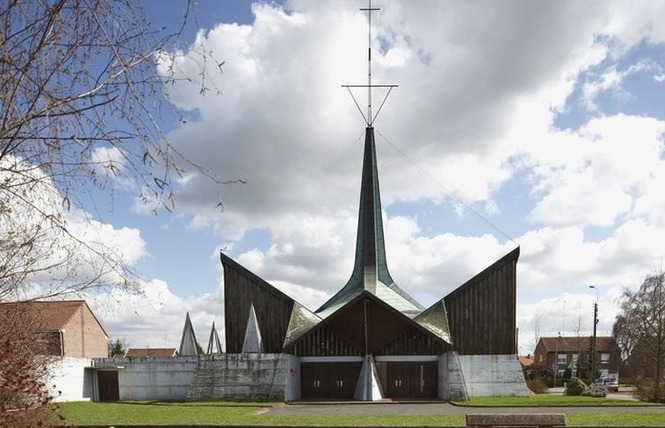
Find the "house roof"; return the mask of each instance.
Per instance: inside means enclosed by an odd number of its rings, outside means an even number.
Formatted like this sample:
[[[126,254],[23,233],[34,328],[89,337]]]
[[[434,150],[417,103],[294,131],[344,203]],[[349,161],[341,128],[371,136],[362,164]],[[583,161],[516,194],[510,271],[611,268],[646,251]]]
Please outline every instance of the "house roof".
[[[533,365],[535,361],[534,358],[534,356],[530,355],[526,355],[528,356],[518,356],[520,364],[524,367],[529,367]]]
[[[63,300],[61,301],[42,301],[10,302],[0,303],[0,315],[5,317],[10,316],[12,311],[19,311],[23,314],[34,318],[38,329],[42,331],[59,331],[64,329],[79,309],[83,308],[90,312],[106,336],[109,337],[103,326],[89,307],[85,300]]]
[[[582,350],[587,351],[589,350],[590,346],[591,337],[541,337],[538,343],[542,343],[547,352],[578,352]],[[610,336],[598,336],[596,339],[596,348],[597,352],[621,352],[614,338]]]
[[[176,348],[129,348],[125,354],[125,358],[137,358],[154,357],[152,358],[161,357],[173,357],[177,355]]]

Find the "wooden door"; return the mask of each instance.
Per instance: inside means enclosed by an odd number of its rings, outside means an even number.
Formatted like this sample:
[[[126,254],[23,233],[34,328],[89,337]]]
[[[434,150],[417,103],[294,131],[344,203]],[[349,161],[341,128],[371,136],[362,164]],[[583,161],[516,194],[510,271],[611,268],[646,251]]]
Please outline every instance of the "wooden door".
[[[386,368],[386,380],[384,383],[386,397],[395,398],[433,398],[438,396],[438,362],[389,362]]]
[[[118,372],[113,370],[105,370],[97,372],[99,395],[99,402],[115,402],[119,401],[119,393]]]
[[[302,399],[352,399],[362,366],[360,362],[353,362],[349,363],[301,363],[301,395]]]

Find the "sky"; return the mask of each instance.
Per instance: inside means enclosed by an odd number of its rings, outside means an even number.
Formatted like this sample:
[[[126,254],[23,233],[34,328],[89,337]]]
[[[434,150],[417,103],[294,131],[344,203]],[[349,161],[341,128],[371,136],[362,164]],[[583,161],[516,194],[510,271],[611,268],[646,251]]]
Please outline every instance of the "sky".
[[[663,269],[665,230],[665,103],[665,3],[652,1],[426,1],[374,0],[372,22],[372,83],[397,85],[374,121],[388,265],[397,284],[427,307],[519,245],[518,280],[519,352],[531,353],[539,336],[591,334],[595,300],[599,305],[598,335],[610,335],[623,290],[635,290],[648,274]],[[361,0],[260,2],[234,1],[198,1],[196,20],[171,49],[183,53],[171,66],[189,76],[201,75],[197,54],[202,48],[213,58],[205,66],[222,69],[206,83],[213,89],[202,96],[196,82],[181,81],[165,88],[172,103],[187,117],[186,123],[164,123],[170,142],[190,160],[225,179],[245,182],[220,186],[193,170],[180,181],[175,214],[153,213],[117,182],[113,207],[98,215],[99,234],[127,252],[127,261],[143,274],[142,295],[118,291],[87,297],[111,338],[122,338],[132,347],[178,347],[188,311],[200,342],[205,349],[213,320],[223,337],[224,303],[220,250],[313,311],[344,285],[351,273],[354,254],[365,122],[343,85],[367,83],[367,13]],[[142,0],[149,20],[164,26],[178,25],[182,3]],[[367,105],[365,92],[354,92],[360,106]],[[375,91],[375,110],[384,93]]]

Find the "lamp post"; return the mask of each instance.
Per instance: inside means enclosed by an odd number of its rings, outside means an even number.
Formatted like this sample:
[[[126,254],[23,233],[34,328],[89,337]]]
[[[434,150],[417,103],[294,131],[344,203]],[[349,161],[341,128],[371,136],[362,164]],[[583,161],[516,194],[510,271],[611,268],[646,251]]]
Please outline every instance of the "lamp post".
[[[593,337],[591,357],[591,381],[593,381],[595,377],[596,371],[596,340],[597,334],[598,312],[598,288],[592,285],[588,288],[595,289],[596,293],[596,300],[594,304],[593,327]]]

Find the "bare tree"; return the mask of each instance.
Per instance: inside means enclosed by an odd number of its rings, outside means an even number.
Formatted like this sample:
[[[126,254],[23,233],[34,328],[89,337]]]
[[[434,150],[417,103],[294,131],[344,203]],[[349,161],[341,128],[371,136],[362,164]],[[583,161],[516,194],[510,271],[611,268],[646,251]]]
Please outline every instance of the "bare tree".
[[[665,360],[665,272],[660,272],[648,276],[637,291],[633,292],[628,291],[624,292],[620,313],[617,317],[613,329],[613,334],[618,340],[624,352],[634,352],[638,347],[642,356],[652,369],[652,373],[654,385],[652,399],[660,402],[663,398],[661,385]]]
[[[132,288],[138,278],[122,249],[106,242],[95,231],[99,223],[87,214],[90,201],[114,187],[118,182],[155,208],[173,209],[177,179],[185,174],[204,174],[219,184],[228,183],[183,157],[168,141],[160,125],[165,119],[178,120],[179,114],[168,100],[164,85],[181,78],[201,86],[202,95],[215,86],[207,73],[221,70],[217,67],[205,67],[212,54],[201,47],[193,51],[202,65],[201,72],[191,77],[177,69],[179,51],[172,46],[183,29],[169,32],[153,27],[132,0],[5,0],[0,3],[0,302],[26,297],[26,290],[39,285],[39,293],[30,293],[31,298],[60,296],[106,286]],[[50,364],[39,347],[40,335],[32,321],[17,315],[0,321],[0,427],[48,426],[51,415],[42,413],[48,406],[50,396],[44,382]],[[188,21],[190,3],[184,0],[183,26]]]
[[[638,338],[635,334],[639,327],[635,324],[639,321],[637,318],[627,318],[622,314],[618,314],[615,319],[612,330],[612,335],[615,339],[621,350],[622,361],[626,361],[629,356],[634,352],[636,347],[638,344]]]
[[[182,78],[201,85],[201,94],[210,89],[209,66],[195,76],[187,76],[173,68],[179,63],[168,48],[179,34],[153,28],[132,0],[5,0],[0,10],[0,252],[0,300],[13,298],[30,283],[48,284],[39,296],[61,295],[101,286],[130,286],[137,277],[119,251],[81,228],[72,227],[71,217],[85,215],[86,197],[91,195],[91,189],[105,189],[121,178],[127,186],[134,189],[141,200],[171,210],[174,205],[175,179],[188,172],[205,174],[218,183],[227,183],[186,159],[168,142],[160,126],[160,117],[179,118],[164,92],[164,84]],[[209,61],[211,53],[200,48],[201,62]],[[82,222],[92,224],[92,218]]]

